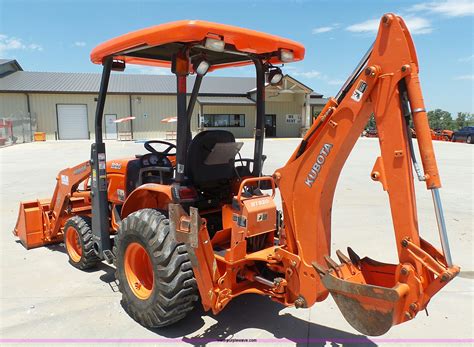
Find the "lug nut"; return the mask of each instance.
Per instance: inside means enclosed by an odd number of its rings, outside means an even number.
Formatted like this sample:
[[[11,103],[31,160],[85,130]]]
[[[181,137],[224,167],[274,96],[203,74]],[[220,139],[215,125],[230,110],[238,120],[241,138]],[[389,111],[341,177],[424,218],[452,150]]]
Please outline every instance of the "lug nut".
[[[401,270],[400,269],[402,275],[407,275],[408,274],[408,270],[404,267],[402,267]]]

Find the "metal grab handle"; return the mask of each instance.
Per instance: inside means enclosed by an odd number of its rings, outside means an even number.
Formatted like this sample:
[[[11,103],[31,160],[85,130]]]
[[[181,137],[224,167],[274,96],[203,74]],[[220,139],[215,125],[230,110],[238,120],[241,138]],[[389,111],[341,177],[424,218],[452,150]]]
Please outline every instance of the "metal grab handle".
[[[438,228],[439,233],[441,242],[442,249],[445,257],[446,262],[448,267],[452,267],[453,266],[451,255],[445,222],[439,190],[438,188],[433,188],[435,189],[431,189],[435,211]]]
[[[261,176],[263,177],[258,177],[248,178],[242,181],[241,186],[240,184],[239,191],[237,197],[237,201],[242,205],[241,197],[242,191],[244,187],[250,185],[248,184],[255,183],[261,181],[269,181],[271,182],[272,190],[272,198],[274,198],[276,191],[275,181],[274,181],[273,177],[269,176]]]

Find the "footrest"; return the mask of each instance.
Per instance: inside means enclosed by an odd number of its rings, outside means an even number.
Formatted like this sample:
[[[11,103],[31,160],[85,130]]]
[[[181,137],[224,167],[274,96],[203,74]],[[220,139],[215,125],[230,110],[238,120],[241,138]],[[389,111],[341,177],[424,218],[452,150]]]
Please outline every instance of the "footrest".
[[[115,256],[112,251],[107,249],[108,250],[104,250],[103,253],[104,258],[108,264],[115,264],[116,257]]]

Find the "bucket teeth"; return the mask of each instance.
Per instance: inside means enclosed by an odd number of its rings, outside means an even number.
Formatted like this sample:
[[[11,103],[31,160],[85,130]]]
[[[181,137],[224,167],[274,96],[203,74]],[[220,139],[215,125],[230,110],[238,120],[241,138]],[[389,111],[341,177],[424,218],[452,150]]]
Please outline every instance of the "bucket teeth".
[[[350,265],[351,263],[350,259],[344,254],[343,254],[341,250],[337,250],[336,253],[337,257],[339,258],[340,262],[345,264]]]
[[[325,256],[324,258],[329,268],[333,269],[337,274],[339,276],[341,275],[341,271],[338,264],[328,256]]]
[[[361,259],[360,258],[352,249],[351,247],[347,247],[348,254],[351,261],[356,267],[360,268]]]
[[[316,262],[312,262],[312,264],[313,268],[317,271],[320,276],[323,276],[327,274],[327,270],[326,270],[321,266],[317,263]]]
[[[358,255],[349,247],[348,248],[349,258],[340,250],[336,250],[336,254],[341,264],[341,266],[328,256],[324,256],[324,259],[327,265],[327,268],[315,262],[311,264],[320,276],[324,276],[328,274],[332,271],[336,273],[338,277],[343,277],[343,269],[347,269],[354,276],[360,268],[360,259]]]
[[[332,268],[333,270],[337,270],[338,266],[338,264],[328,256],[325,256],[324,258],[329,268]]]

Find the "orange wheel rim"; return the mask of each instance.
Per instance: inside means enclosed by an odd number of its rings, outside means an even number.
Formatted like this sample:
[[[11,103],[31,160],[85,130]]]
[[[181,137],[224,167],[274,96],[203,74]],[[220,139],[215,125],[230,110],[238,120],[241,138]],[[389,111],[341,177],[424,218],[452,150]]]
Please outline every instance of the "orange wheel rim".
[[[82,247],[79,239],[79,235],[78,231],[74,228],[73,227],[69,227],[65,232],[66,236],[66,248],[69,255],[72,261],[77,262],[75,263],[79,262],[82,256]]]
[[[149,298],[153,290],[154,280],[152,263],[147,251],[141,244],[135,242],[130,244],[129,244],[125,252],[124,261],[124,265],[125,273],[129,286],[134,294],[140,299],[145,300]]]

